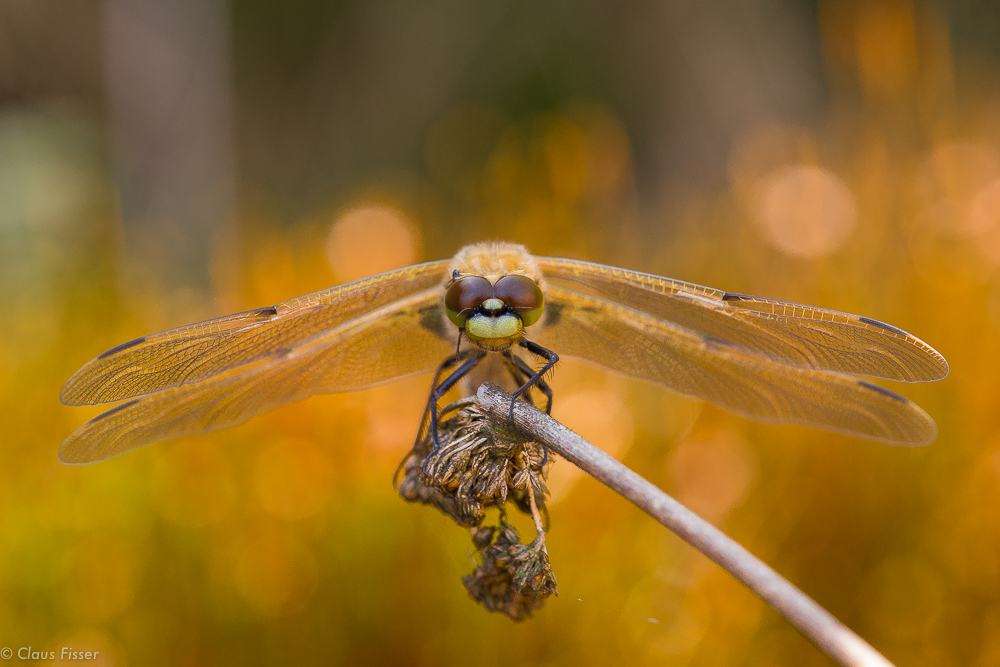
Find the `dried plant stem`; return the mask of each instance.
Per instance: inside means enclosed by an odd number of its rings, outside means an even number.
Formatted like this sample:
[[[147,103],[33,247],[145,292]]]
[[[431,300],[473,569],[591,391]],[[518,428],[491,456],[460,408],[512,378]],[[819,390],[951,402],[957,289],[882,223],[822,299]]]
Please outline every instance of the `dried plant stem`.
[[[529,482],[527,486],[527,492],[529,500],[532,518],[536,532],[536,540],[538,540],[543,549],[545,545],[545,531],[540,513],[537,506],[533,485]]]
[[[818,604],[735,541],[633,471],[541,411],[521,401],[516,401],[512,420],[522,431],[597,479],[630,501],[733,575],[766,601],[827,655],[846,667],[892,667],[892,663]],[[512,397],[488,382],[479,388],[477,398],[481,408],[493,418],[502,422],[508,420]]]

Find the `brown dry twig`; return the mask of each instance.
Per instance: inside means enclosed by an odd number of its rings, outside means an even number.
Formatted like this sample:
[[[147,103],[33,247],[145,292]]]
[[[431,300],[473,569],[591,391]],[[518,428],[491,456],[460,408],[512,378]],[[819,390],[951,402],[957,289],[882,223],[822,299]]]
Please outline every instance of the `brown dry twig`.
[[[528,440],[539,442],[597,479],[634,504],[726,570],[760,596],[825,653],[845,667],[892,667],[892,663],[818,604],[735,541],[630,469],[541,411],[521,401],[514,403],[513,422]],[[508,424],[512,397],[494,385],[487,383],[478,388],[477,399],[480,407],[496,424]]]

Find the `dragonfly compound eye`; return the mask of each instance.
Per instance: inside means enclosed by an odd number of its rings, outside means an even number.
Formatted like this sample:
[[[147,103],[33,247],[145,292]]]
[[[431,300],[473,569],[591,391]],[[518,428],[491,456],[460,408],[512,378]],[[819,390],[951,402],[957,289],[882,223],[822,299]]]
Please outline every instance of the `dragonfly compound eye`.
[[[487,279],[480,276],[466,276],[458,279],[448,287],[445,296],[445,307],[448,318],[458,327],[464,327],[468,318],[484,301],[493,297],[493,286]]]
[[[521,275],[508,275],[499,279],[493,287],[494,295],[518,314],[524,326],[528,326],[536,322],[542,316],[544,299],[542,291],[532,279]]]

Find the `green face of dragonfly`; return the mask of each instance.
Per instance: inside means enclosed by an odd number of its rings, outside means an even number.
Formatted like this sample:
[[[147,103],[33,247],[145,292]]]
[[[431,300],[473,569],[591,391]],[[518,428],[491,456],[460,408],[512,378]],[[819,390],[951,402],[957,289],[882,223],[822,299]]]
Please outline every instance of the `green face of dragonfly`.
[[[507,275],[491,281],[492,277],[474,276],[459,277],[448,287],[445,297],[445,307],[447,316],[455,325],[464,330],[469,339],[484,349],[493,350],[505,350],[515,344],[522,334],[523,328],[537,322],[543,313],[544,299],[542,291],[534,281],[523,275]]]

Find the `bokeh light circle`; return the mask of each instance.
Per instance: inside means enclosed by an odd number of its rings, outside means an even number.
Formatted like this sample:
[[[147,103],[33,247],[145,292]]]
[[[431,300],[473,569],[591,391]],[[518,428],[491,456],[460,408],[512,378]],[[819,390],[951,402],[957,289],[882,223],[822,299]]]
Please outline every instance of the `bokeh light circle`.
[[[264,529],[247,541],[237,559],[232,573],[238,590],[249,607],[263,617],[275,617],[294,613],[301,610],[315,592],[318,581],[318,568],[312,553],[294,537],[281,534],[277,531]]]
[[[678,499],[695,512],[711,521],[716,521],[743,502],[756,478],[756,466],[753,450],[743,437],[736,431],[721,429],[716,431],[694,435],[681,442],[670,455],[668,462],[669,470],[677,486]]]
[[[972,199],[969,213],[970,217],[969,224],[970,228],[975,231],[978,241],[977,246],[979,251],[992,267],[1000,264],[1000,177],[979,191]]]
[[[343,283],[413,264],[417,255],[418,235],[412,223],[399,211],[385,206],[362,206],[349,210],[338,217],[333,223],[327,240],[326,255],[331,268]]]
[[[633,442],[635,428],[631,413],[620,392],[610,389],[588,389],[563,395],[553,406],[553,417],[586,439],[596,444],[609,454],[620,458]],[[567,496],[575,483],[581,477],[581,471],[574,466],[553,466],[547,483],[551,494],[549,504],[557,502]]]
[[[917,220],[923,227],[955,237],[971,237],[987,233],[996,223],[996,202],[991,206],[989,187],[1000,180],[1000,153],[988,146],[971,142],[949,142],[937,146],[918,168],[913,184],[914,196],[917,208]]]
[[[298,520],[321,513],[334,491],[334,465],[330,458],[320,446],[309,440],[292,441],[280,440],[259,453],[254,478],[256,495],[263,509],[273,516],[288,520]]]
[[[776,249],[788,255],[810,259],[826,256],[839,249],[849,238],[856,224],[856,210],[855,199],[847,185],[839,178],[828,170],[813,165],[792,165],[778,168],[759,179],[756,190],[757,208],[755,219],[758,230],[766,241]]]
[[[237,489],[230,460],[218,446],[211,442],[186,440],[166,449],[158,459],[153,470],[150,487],[153,502],[162,517],[175,524],[188,527],[201,527],[219,522],[227,516],[237,501]]]

